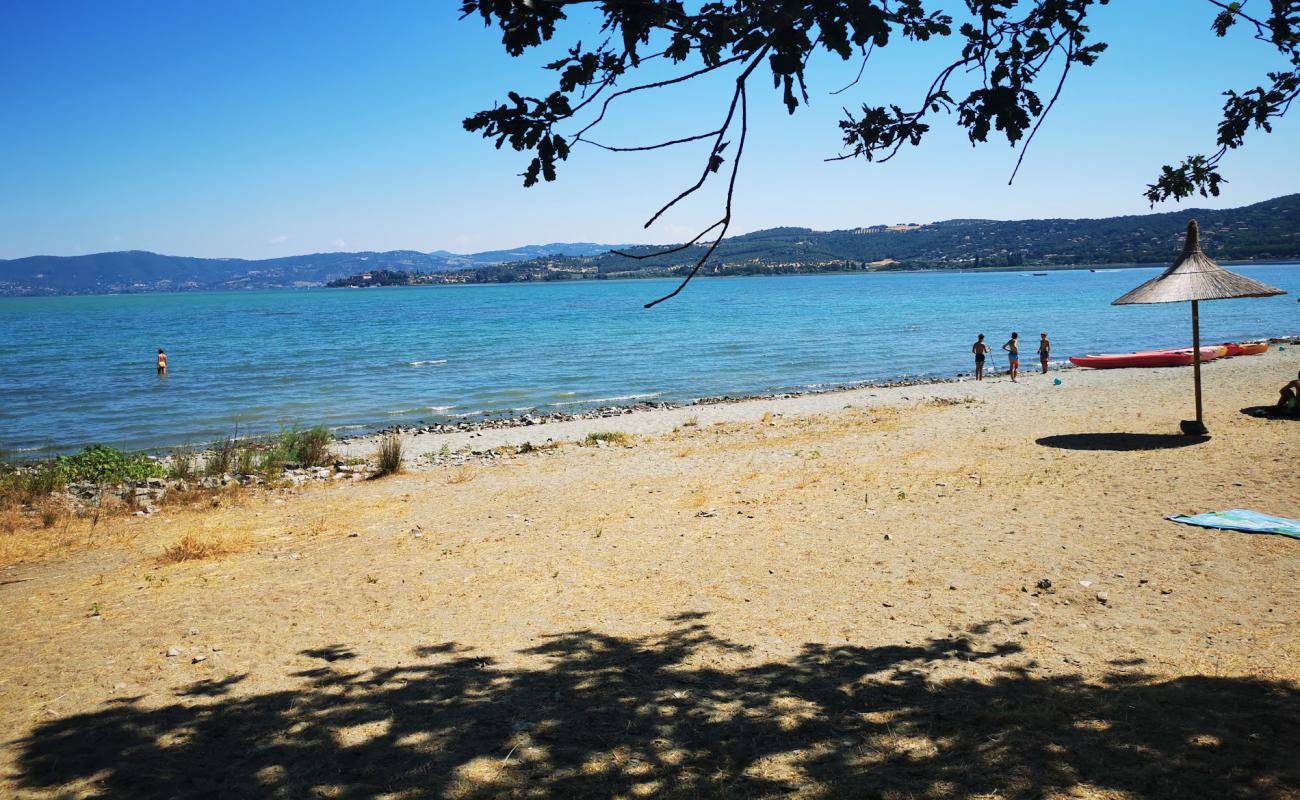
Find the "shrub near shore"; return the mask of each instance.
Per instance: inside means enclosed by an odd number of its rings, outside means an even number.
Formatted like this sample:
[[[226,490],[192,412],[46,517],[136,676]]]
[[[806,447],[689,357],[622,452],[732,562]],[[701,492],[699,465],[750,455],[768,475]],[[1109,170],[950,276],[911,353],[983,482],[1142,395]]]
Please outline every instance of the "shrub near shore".
[[[292,482],[323,477],[315,474],[334,464],[331,448],[333,436],[321,426],[306,429],[291,428],[268,440],[241,440],[234,436],[223,438],[202,452],[180,447],[162,459],[140,452],[126,452],[101,444],[91,445],[76,453],[42,461],[8,462],[0,455],[0,532],[12,533],[20,528],[32,528],[39,519],[41,528],[49,528],[68,515],[99,518],[102,512],[125,511],[150,513],[159,504],[190,503],[231,487]],[[312,469],[311,476],[297,474]]]

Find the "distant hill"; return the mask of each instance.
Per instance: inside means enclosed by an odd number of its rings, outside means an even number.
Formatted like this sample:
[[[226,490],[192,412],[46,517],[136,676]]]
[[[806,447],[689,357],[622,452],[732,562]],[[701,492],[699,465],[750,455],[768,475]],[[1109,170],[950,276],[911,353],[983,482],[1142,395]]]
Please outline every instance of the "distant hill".
[[[1211,255],[1225,261],[1300,260],[1300,194],[1296,194],[1230,210],[1183,209],[1164,213],[1096,219],[1052,219],[1013,221],[961,219],[925,224],[905,223],[832,231],[787,227],[759,231],[725,239],[701,273],[707,275],[781,274],[850,271],[1040,268],[1079,265],[1168,264],[1180,253],[1188,219],[1200,220],[1203,246]],[[582,256],[548,256],[437,273],[359,273],[330,283],[336,287],[484,282],[555,281],[683,275],[705,249],[694,247],[679,253],[636,261],[611,252]],[[632,253],[651,253],[657,248],[629,248]]]
[[[732,274],[815,271],[828,268],[869,269],[954,269],[1113,264],[1162,264],[1171,262],[1180,251],[1188,219],[1200,221],[1204,249],[1219,260],[1300,260],[1300,193],[1239,208],[1226,210],[1182,209],[1171,212],[1100,219],[1051,219],[1012,221],[957,219],[921,225],[904,224],[822,232],[803,228],[776,228],[733,237],[723,241],[705,269],[707,274]],[[501,272],[534,270],[540,261],[553,270],[595,271],[603,277],[678,272],[694,264],[704,249],[699,246],[670,256],[635,261],[610,253],[586,257],[537,259],[528,264],[510,264],[479,270],[486,276]],[[638,248],[631,252],[652,252],[653,248]]]
[[[65,257],[39,256],[0,261],[0,295],[84,294],[126,292],[272,288],[320,286],[333,279],[373,270],[434,273],[473,268],[530,258],[567,256],[591,257],[615,246],[587,243],[556,243],[543,245],[530,245],[512,250],[465,254],[409,251],[322,253],[260,260],[199,258],[163,255],[140,250]]]
[[[987,269],[1075,265],[1169,263],[1179,252],[1188,218],[1200,220],[1205,251],[1222,261],[1300,260],[1300,193],[1229,210],[1181,209],[1170,212],[1099,219],[1052,219],[1009,221],[961,219],[924,224],[894,224],[833,231],[816,231],[804,228],[774,228],[729,238],[722,243],[703,273],[721,275],[900,269]],[[0,262],[0,294],[60,294],[324,286],[367,286],[398,283],[445,283],[591,279],[682,274],[704,250],[698,246],[672,255],[636,261],[609,252],[613,246],[587,243],[557,243],[472,254],[405,251],[315,254],[260,260],[186,258],[137,251],[69,257],[40,256]],[[643,253],[654,250],[645,246],[629,248]]]

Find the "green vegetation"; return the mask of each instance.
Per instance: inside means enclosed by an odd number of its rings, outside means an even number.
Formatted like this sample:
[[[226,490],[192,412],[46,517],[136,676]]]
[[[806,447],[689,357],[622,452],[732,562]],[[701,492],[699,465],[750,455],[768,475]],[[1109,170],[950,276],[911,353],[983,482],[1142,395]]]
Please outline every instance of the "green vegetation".
[[[190,481],[196,477],[195,455],[191,450],[184,448],[175,448],[171,454],[167,473],[168,477],[178,480]]]
[[[227,474],[260,475],[270,478],[279,475],[286,466],[319,467],[331,464],[334,457],[330,448],[334,438],[322,425],[306,429],[290,428],[282,430],[279,435],[268,440],[239,440],[238,432],[209,446],[203,471],[205,475],[214,477]],[[182,471],[193,471],[180,451],[173,456],[172,477],[183,477]]]
[[[56,457],[52,470],[56,479],[61,483],[90,482],[102,484],[117,484],[164,477],[166,472],[161,464],[142,453],[128,453],[103,445],[92,445],[73,455]]]
[[[388,434],[381,439],[377,453],[377,476],[383,476],[398,473],[402,471],[404,457],[402,442],[400,436],[396,434]]]
[[[34,506],[72,483],[88,482],[103,485],[129,484],[148,479],[164,477],[167,473],[163,465],[142,453],[128,453],[103,445],[92,445],[73,455],[60,456],[50,461],[22,464],[0,462],[0,508],[12,508],[18,506]],[[57,514],[48,511],[42,514],[42,523],[49,528],[57,519]]]
[[[257,456],[257,452],[251,446],[245,446],[239,449],[237,460],[236,472],[240,474],[254,474],[258,469],[260,461]]]
[[[22,469],[10,464],[0,464],[0,508],[11,508],[17,506],[30,506],[63,487],[65,483],[59,476],[52,464],[47,462],[30,469]]]
[[[285,461],[298,464],[305,467],[314,467],[325,466],[332,463],[333,456],[329,449],[334,437],[322,425],[302,430],[292,428],[281,432],[278,444]]]
[[[585,445],[594,445],[602,442],[613,445],[621,445],[629,443],[630,440],[627,434],[620,432],[601,431],[599,432],[592,432],[587,435],[585,441]]]
[[[231,472],[236,463],[239,446],[236,436],[226,437],[214,443],[209,447],[204,464],[204,475],[215,477]]]
[[[405,271],[380,269],[358,274],[351,277],[329,281],[326,286],[330,288],[355,288],[377,286],[394,286],[409,285],[418,274]]]

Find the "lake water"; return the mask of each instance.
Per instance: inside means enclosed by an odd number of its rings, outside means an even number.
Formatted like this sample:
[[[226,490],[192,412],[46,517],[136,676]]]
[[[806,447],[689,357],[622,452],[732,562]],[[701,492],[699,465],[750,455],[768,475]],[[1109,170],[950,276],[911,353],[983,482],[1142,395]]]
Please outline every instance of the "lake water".
[[[67,451],[96,441],[134,449],[207,442],[232,432],[273,432],[283,426],[324,424],[346,433],[401,423],[457,420],[476,414],[580,409],[644,399],[687,401],[704,396],[768,393],[917,376],[950,376],[971,370],[969,349],[976,333],[985,332],[995,352],[1013,329],[1021,333],[1029,361],[1040,331],[1050,332],[1055,357],[1191,344],[1188,304],[1113,307],[1109,301],[1159,272],[1155,268],[1103,272],[886,274],[701,279],[674,300],[648,311],[640,307],[675,284],[668,280],[503,285],[0,299],[0,450],[30,455]],[[1237,267],[1239,272],[1285,289],[1289,296],[1203,303],[1201,314],[1203,342],[1300,334],[1300,265]],[[170,374],[161,381],[154,372],[154,353],[161,346],[170,355]],[[992,363],[1006,367],[1000,350]]]

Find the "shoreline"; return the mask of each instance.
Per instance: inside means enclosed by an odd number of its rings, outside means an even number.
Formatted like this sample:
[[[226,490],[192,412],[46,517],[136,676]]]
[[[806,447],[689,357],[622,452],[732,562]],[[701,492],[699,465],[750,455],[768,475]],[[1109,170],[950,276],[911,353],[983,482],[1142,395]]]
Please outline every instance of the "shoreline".
[[[1176,368],[1093,370],[1070,366],[1051,369],[1046,373],[1022,371],[1020,382],[1012,383],[1003,371],[989,376],[982,382],[966,376],[819,389],[802,392],[707,398],[684,404],[651,402],[607,407],[577,414],[531,414],[447,425],[391,426],[379,431],[338,438],[335,452],[342,458],[366,458],[372,456],[383,437],[395,434],[401,437],[408,466],[415,469],[450,462],[463,463],[465,456],[491,456],[500,448],[536,447],[555,443],[581,441],[593,433],[615,432],[636,436],[658,436],[689,427],[702,427],[722,423],[756,423],[769,416],[804,418],[843,409],[898,405],[979,403],[1013,398],[1016,392],[1067,388],[1073,384],[1123,387],[1135,373],[1155,373]],[[1273,364],[1295,358],[1291,351],[1280,351],[1274,346],[1261,355],[1217,359],[1202,366],[1210,374],[1231,363],[1245,369],[1272,368]],[[1300,337],[1270,339],[1270,344],[1295,345]]]
[[[726,394],[696,398],[688,401],[650,400],[594,407],[581,412],[545,411],[540,406],[509,413],[477,412],[459,421],[406,424],[350,424],[330,429],[336,452],[341,458],[370,457],[383,437],[394,434],[420,445],[429,437],[436,437],[450,449],[442,455],[479,455],[499,447],[582,439],[587,433],[611,430],[612,421],[641,414],[669,414],[674,418],[704,417],[714,421],[749,421],[747,416],[732,419],[725,413],[703,411],[708,409],[756,404],[776,404],[828,396],[844,396],[856,401],[863,393],[875,398],[877,392],[901,396],[901,390],[980,385],[968,372],[949,376],[902,376],[892,379],[833,384],[794,391]],[[202,461],[212,452],[209,443],[180,443],[136,450],[167,464],[177,451],[186,451]],[[59,453],[36,456],[25,450],[10,451],[11,463],[34,464],[75,452],[98,441]],[[1272,345],[1266,355],[1277,354],[1276,345],[1300,346],[1300,336],[1276,336],[1262,339]],[[1066,360],[1050,362],[1048,375],[1061,372],[1078,374],[1079,369]],[[255,444],[273,441],[278,434],[266,433],[235,438],[237,442]],[[1040,376],[1035,362],[1025,359],[1021,377],[1027,381]],[[1006,370],[990,372],[984,385],[1005,380]],[[432,455],[430,449],[418,445],[413,452],[420,457]],[[363,429],[359,432],[334,434],[339,428]],[[304,424],[298,427],[308,429],[316,426]]]

